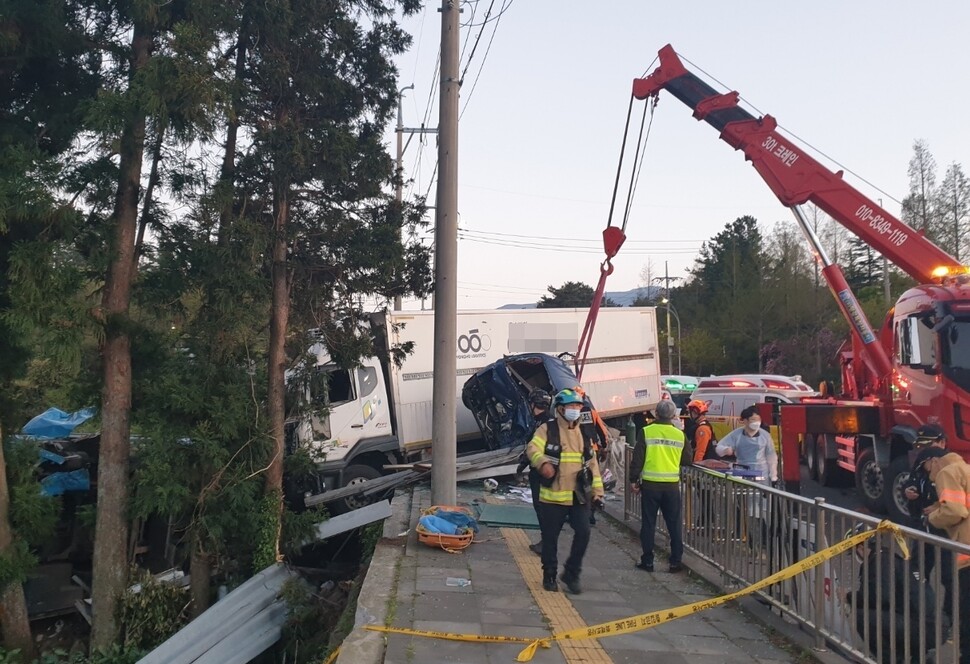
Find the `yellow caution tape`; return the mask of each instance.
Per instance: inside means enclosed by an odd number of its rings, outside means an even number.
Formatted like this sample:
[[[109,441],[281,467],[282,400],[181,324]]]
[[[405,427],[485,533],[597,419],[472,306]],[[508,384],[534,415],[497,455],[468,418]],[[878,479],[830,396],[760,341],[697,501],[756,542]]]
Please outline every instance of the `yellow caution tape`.
[[[535,639],[524,637],[515,637],[496,635],[479,635],[417,630],[379,626],[365,626],[367,630],[408,635],[447,640],[470,642],[501,643],[533,643]],[[543,647],[550,647],[548,644]]]
[[[732,593],[674,608],[642,614],[622,619],[556,633],[550,636],[536,639],[498,636],[468,635],[421,631],[398,628],[367,626],[369,630],[461,641],[498,642],[528,642],[528,646],[518,654],[516,661],[521,662],[531,661],[538,647],[550,648],[553,641],[595,639],[640,631],[721,605],[807,571],[836,556],[861,544],[881,531],[891,532],[905,559],[909,559],[909,551],[902,533],[897,525],[884,519],[874,530],[864,532],[846,539],[793,564],[753,584]]]

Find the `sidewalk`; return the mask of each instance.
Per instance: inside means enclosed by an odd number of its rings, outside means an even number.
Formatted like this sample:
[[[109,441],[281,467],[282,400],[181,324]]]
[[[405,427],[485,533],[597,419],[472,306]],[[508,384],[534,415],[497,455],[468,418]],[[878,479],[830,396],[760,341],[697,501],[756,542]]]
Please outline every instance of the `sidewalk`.
[[[664,560],[658,558],[657,573],[647,573],[633,568],[641,553],[635,532],[605,515],[598,516],[584,564],[581,596],[542,591],[539,558],[526,547],[538,538],[538,531],[482,527],[476,543],[457,555],[417,543],[414,528],[421,510],[430,505],[430,488],[421,485],[394,497],[395,516],[387,522],[358,604],[357,627],[347,640],[337,662],[357,664],[443,662],[487,663],[513,662],[525,644],[466,643],[406,635],[365,632],[359,628],[366,623],[421,630],[534,638],[567,629],[625,618],[650,611],[677,607],[721,594],[693,573],[668,574]],[[644,662],[646,655],[662,656],[665,664],[729,663],[770,664],[800,660],[772,643],[761,626],[733,605],[712,609],[639,632],[593,640],[562,642],[536,652],[533,662]],[[458,501],[464,505],[483,498],[480,483],[459,484]],[[567,525],[560,540],[560,561],[564,560],[572,534]],[[468,587],[446,587],[448,576],[471,579]],[[622,501],[611,501],[608,508],[622,520]],[[385,640],[383,659],[378,658]]]

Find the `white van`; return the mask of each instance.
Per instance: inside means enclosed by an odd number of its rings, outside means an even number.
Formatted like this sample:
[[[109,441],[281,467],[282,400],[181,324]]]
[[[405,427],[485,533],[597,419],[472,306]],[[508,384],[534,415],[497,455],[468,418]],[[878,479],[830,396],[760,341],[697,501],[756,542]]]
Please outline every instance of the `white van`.
[[[774,404],[773,410],[777,420],[780,404],[794,403],[806,398],[818,397],[819,393],[802,381],[800,376],[787,376],[763,374],[735,374],[701,378],[698,386],[691,395],[691,399],[701,400],[708,404],[708,417],[718,441],[738,426],[739,415],[745,408],[762,403]],[[778,437],[777,426],[772,426],[771,431],[777,447],[779,441]]]

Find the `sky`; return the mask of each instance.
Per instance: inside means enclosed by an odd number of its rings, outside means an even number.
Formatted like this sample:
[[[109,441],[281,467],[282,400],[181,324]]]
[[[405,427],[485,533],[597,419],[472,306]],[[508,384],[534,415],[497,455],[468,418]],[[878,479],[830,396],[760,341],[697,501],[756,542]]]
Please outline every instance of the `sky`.
[[[812,3],[747,0],[743,3],[549,0],[504,0],[505,10],[495,21],[503,0],[496,0],[471,62],[467,63],[491,0],[462,2],[463,79],[458,153],[459,261],[459,309],[484,309],[539,300],[549,286],[577,280],[595,286],[603,257],[601,235],[607,221],[633,80],[655,69],[657,51],[671,43],[690,70],[719,90],[737,90],[753,115],[771,114],[796,143],[833,170],[845,169],[847,181],[896,216],[910,185],[907,170],[915,139],[926,140],[938,166],[938,182],[952,161],[970,168],[970,92],[965,34],[970,22],[970,3],[955,0],[917,4],[895,0],[818,0]],[[792,217],[741,155],[719,139],[714,129],[693,119],[689,108],[663,91],[652,124],[627,231],[627,242],[614,260],[606,290],[622,291],[644,285],[642,274],[649,261],[654,276],[686,277],[701,245],[739,216],[752,214],[766,231]],[[411,49],[397,59],[401,86],[414,85],[402,98],[404,127],[437,126],[439,1],[429,0],[421,14],[403,21],[414,39]],[[404,153],[405,195],[426,194],[434,206],[435,138],[414,136]],[[638,133],[642,102],[636,102],[631,134]],[[389,151],[396,152],[393,125],[386,134]],[[625,170],[619,196],[624,197],[630,172]],[[405,301],[404,309],[420,309],[419,301]],[[624,167],[631,167],[632,145]]]

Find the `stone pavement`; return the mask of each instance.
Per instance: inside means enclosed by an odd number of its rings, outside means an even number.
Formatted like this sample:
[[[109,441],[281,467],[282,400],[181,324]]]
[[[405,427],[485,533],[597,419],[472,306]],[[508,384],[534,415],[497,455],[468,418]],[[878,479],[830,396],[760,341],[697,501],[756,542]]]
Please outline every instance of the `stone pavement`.
[[[483,527],[474,544],[457,555],[418,543],[414,528],[421,510],[430,505],[430,489],[425,485],[395,496],[396,518],[389,519],[358,604],[357,627],[347,640],[338,662],[404,664],[429,662],[512,663],[525,644],[467,643],[404,635],[363,632],[359,626],[368,623],[431,631],[538,638],[555,631],[629,617],[650,611],[677,607],[721,594],[692,572],[667,574],[665,559],[659,555],[655,574],[634,569],[640,551],[636,534],[618,521],[601,514],[593,531],[582,574],[583,593],[579,596],[541,591],[539,558],[526,547],[538,538],[538,531]],[[805,661],[803,653],[775,635],[772,639],[761,626],[734,604],[712,609],[639,632],[593,640],[564,642],[537,651],[533,662],[643,662],[662,657],[665,664],[743,663],[764,664]],[[458,501],[464,505],[483,498],[480,483],[459,484]],[[560,561],[564,560],[572,533],[567,525],[560,540]],[[469,587],[447,587],[447,577],[468,578]],[[614,501],[609,506],[622,519],[622,501]],[[384,645],[383,659],[374,659]]]

